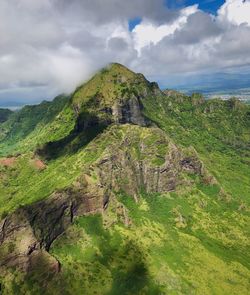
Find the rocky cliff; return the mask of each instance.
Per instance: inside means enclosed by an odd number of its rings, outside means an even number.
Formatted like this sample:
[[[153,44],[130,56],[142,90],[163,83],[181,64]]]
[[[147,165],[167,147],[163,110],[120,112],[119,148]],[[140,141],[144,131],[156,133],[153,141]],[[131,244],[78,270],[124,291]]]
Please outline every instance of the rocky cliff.
[[[63,233],[72,222],[75,216],[93,214],[102,211],[104,198],[104,194],[101,188],[90,183],[88,177],[83,175],[71,188],[62,191],[58,191],[51,195],[48,199],[20,208],[2,220],[0,226],[0,267],[17,267],[25,271],[29,271],[34,265],[36,261],[45,257],[49,267],[52,264],[59,272],[59,262],[56,262],[47,252],[53,242],[59,235]]]

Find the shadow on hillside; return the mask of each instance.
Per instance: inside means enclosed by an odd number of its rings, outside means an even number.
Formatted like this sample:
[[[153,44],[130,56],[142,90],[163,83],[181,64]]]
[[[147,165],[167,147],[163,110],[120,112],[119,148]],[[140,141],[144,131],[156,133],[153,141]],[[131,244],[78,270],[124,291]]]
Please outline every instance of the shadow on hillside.
[[[158,286],[154,283],[149,274],[145,263],[143,262],[135,261],[130,265],[128,270],[123,271],[119,270],[114,274],[112,288],[108,295],[129,294],[161,294]]]
[[[145,255],[137,243],[132,240],[123,240],[123,237],[117,232],[111,233],[103,227],[103,222],[101,216],[89,216],[86,218],[81,218],[80,222],[86,233],[94,239],[100,252],[99,255],[93,256],[93,261],[100,262],[98,263],[112,272],[112,284],[109,292],[103,294],[109,295],[132,294],[161,294],[160,289],[154,281],[148,269],[146,261]],[[98,278],[100,275],[98,269],[93,270],[91,276]]]
[[[94,259],[97,259],[101,265],[108,269],[112,270],[112,274],[113,282],[110,291],[106,293],[107,295],[130,294],[143,294],[147,290],[148,294],[160,294],[160,290],[153,280],[146,263],[145,255],[137,244],[132,240],[126,241],[123,243],[122,237],[116,232],[111,235],[109,231],[104,229],[102,224],[102,220],[100,216],[98,217],[93,216],[88,218],[88,222],[84,224],[85,231],[91,236],[96,236],[98,243],[98,247],[101,253]],[[93,275],[98,277],[98,272]]]
[[[61,139],[53,142],[48,142],[41,147],[37,148],[36,154],[45,160],[49,161],[58,158],[62,156],[76,153],[80,149],[85,146],[99,134],[108,126],[107,122],[99,122],[98,117],[94,116],[88,116],[87,117],[85,113],[83,116],[79,117],[76,123],[75,127],[68,135]]]
[[[109,273],[112,278],[109,291],[103,292],[102,294],[110,295],[131,294],[161,294],[160,287],[157,286],[152,277],[147,266],[145,255],[139,245],[132,240],[124,240],[122,236],[117,232],[112,233],[108,230],[104,229],[102,222],[102,218],[99,214],[90,216],[82,217],[75,221],[78,229],[82,227],[93,243],[93,250],[83,260],[82,254],[86,253],[83,247],[81,252],[73,250],[78,249],[77,242],[78,237],[70,238],[72,241],[65,244],[70,250],[66,255],[75,262],[69,265],[66,257],[65,262],[63,251],[58,257],[62,264],[62,271],[55,276],[51,277],[45,272],[46,268],[36,269],[26,278],[31,286],[37,286],[37,289],[43,294],[51,294],[51,289],[55,294],[84,294],[84,288],[91,282],[89,294],[100,294],[97,291],[105,280],[110,280],[109,275],[107,278],[103,275]],[[54,251],[60,248],[62,244],[54,245]],[[63,243],[65,236],[61,236]],[[72,293],[72,287],[74,288],[74,292]],[[103,272],[104,268],[107,272]]]

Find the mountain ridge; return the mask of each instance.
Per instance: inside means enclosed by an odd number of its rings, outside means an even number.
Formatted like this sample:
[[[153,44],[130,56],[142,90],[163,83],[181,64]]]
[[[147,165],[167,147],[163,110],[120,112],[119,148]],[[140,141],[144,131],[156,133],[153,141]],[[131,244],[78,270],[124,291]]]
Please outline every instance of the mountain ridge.
[[[119,64],[112,64],[95,75],[92,79],[81,86],[69,97],[62,97],[44,107],[29,108],[31,112],[41,112],[34,122],[26,112],[16,115],[0,125],[3,156],[0,160],[1,219],[0,228],[0,263],[3,294],[26,294],[61,294],[62,288],[68,294],[81,294],[83,289],[89,294],[191,294],[205,294],[226,292],[247,294],[249,270],[249,255],[247,249],[247,229],[250,186],[248,182],[250,113],[249,108],[234,98],[226,102],[221,100],[205,101],[199,93],[188,96],[171,91],[161,91],[156,83],[148,82],[142,74],[136,74]],[[16,119],[20,126],[19,133],[15,133]],[[235,284],[229,283],[228,278],[233,278]],[[216,278],[211,274],[218,273]]]

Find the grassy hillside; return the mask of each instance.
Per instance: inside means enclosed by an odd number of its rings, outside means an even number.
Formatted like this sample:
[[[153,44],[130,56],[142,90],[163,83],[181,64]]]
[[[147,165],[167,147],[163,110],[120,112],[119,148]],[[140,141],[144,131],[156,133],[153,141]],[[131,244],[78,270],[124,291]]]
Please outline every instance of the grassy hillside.
[[[114,64],[99,73],[75,91],[70,99],[63,98],[34,107],[27,107],[0,125],[2,132],[0,167],[0,215],[2,219],[19,208],[50,198],[53,192],[79,186],[79,179],[85,175],[92,184],[108,193],[109,199],[101,213],[75,217],[71,226],[52,243],[49,253],[60,262],[60,271],[55,274],[53,270],[47,268],[46,259],[41,261],[27,273],[14,268],[1,268],[0,287],[3,294],[56,294],[165,294],[248,294],[250,286],[249,227],[250,167],[250,107],[234,99],[228,101],[216,100],[205,101],[198,93],[190,97],[173,91],[161,92],[154,83],[149,83],[142,75],[134,73],[120,65]],[[146,126],[129,122],[117,124],[112,111],[117,104],[126,107],[126,115],[129,120],[132,111],[127,109],[127,104],[131,97],[141,102],[140,110],[149,122]],[[16,240],[9,247],[15,247]]]
[[[68,102],[69,98],[65,96],[58,96],[51,102],[45,101],[38,105],[30,106],[26,106],[9,116],[8,120],[1,124],[0,125],[0,155],[9,154],[13,152],[19,152],[23,150],[34,149],[34,147],[42,136],[43,131],[43,127],[51,124],[55,126],[55,122],[59,120],[58,115],[62,110]],[[45,138],[48,134],[48,129],[47,128]],[[54,132],[51,129],[50,132]],[[47,141],[47,138],[43,140]]]
[[[177,99],[174,95],[165,97],[158,97],[157,103],[149,99],[144,100],[146,115],[150,117],[158,126],[164,130],[177,142],[185,146],[193,145],[208,168],[221,183],[228,192],[243,201],[249,202],[250,190],[249,177],[250,169],[249,165],[250,153],[250,110],[248,106],[235,99],[225,101],[217,99],[206,101],[194,102],[194,97],[187,97],[177,93]]]

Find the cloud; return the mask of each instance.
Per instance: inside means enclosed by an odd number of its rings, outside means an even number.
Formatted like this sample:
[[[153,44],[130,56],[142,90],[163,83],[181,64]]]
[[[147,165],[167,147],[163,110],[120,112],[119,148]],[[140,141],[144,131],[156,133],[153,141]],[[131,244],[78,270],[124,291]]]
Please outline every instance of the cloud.
[[[222,30],[213,17],[201,11],[196,11],[196,12],[188,16],[185,26],[181,26],[183,27],[177,29],[174,36],[175,40],[178,44],[201,44],[203,40],[204,40],[218,36],[222,31]]]
[[[219,18],[223,21],[232,23],[236,25],[239,25],[244,23],[250,25],[250,1],[248,0],[227,0],[218,11]]]
[[[136,48],[140,54],[140,52],[142,48],[151,44],[156,44],[160,41],[166,36],[173,34],[177,29],[185,25],[187,21],[187,18],[198,10],[198,5],[194,5],[188,7],[181,10],[180,9],[179,16],[170,24],[164,24],[158,25],[151,22],[147,20],[141,23],[135,27],[132,33],[135,44],[135,48]]]
[[[116,0],[98,0],[0,0],[0,101],[13,100],[20,100],[28,102],[51,98],[61,92],[72,92],[76,86],[90,77],[96,70],[113,61],[120,62],[139,72],[145,73],[147,77],[166,81],[172,77],[181,77],[196,73],[227,71],[240,72],[242,67],[250,69],[250,1],[227,0],[218,11],[216,16],[204,12],[198,9],[198,4],[177,10],[171,10],[166,7],[163,0],[136,0],[132,1]],[[128,26],[128,20],[138,17],[143,20],[130,32]]]
[[[175,18],[178,13],[177,11],[167,9],[164,5],[165,0],[135,0],[131,1],[111,0],[105,0],[105,2],[102,0],[75,0],[71,1],[65,0],[53,0],[59,8],[62,13],[66,15],[70,18],[83,20],[84,19],[88,19],[91,23],[95,23],[98,25],[114,21],[118,21],[130,19],[138,17],[146,18],[157,23],[163,22],[170,21]]]
[[[162,34],[157,40],[157,35],[153,35],[153,41],[147,43],[140,47],[140,56],[134,63],[135,68],[143,71],[146,75],[154,77],[161,80],[165,77],[165,81],[172,75],[190,75],[196,73],[209,73],[222,71],[227,72],[241,72],[243,68],[250,67],[250,27],[245,21],[244,14],[241,20],[238,15],[238,24],[227,17],[222,17],[221,11],[223,11],[223,6],[218,12],[218,16],[211,15],[197,9],[197,7],[185,16],[185,21],[180,23],[178,17],[174,23],[179,24],[175,28],[166,34]],[[227,7],[227,12],[229,15],[233,13],[234,6],[231,2],[237,2],[239,5],[239,0],[230,0],[223,5]],[[240,2],[242,7],[249,9],[245,2]],[[168,29],[172,25],[166,25]],[[137,33],[141,31],[134,29]]]

